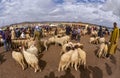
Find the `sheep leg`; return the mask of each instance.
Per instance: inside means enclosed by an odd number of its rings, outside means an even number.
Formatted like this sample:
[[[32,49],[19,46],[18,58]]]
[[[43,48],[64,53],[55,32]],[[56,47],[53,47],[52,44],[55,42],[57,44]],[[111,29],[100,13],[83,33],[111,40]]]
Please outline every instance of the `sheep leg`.
[[[77,71],[77,69],[78,61],[76,61],[74,65],[75,70]]]
[[[86,62],[85,58],[83,62],[84,64],[84,70],[86,67]]]
[[[35,72],[34,70],[35,74],[38,70],[36,67],[36,64],[34,63],[30,65],[34,68]]]
[[[81,63],[81,59],[79,57],[78,65],[78,69],[80,67]]]
[[[73,61],[72,63],[71,61],[71,67],[75,66],[74,65]]]
[[[33,63],[32,62],[31,67],[32,67],[36,70],[33,72],[37,72],[37,71],[35,67],[35,64]]]
[[[19,61],[19,63],[22,67],[23,71],[25,69],[23,63],[22,65],[22,61],[23,60]]]
[[[61,71],[61,65],[62,67],[61,61],[60,61],[58,69],[58,71]]]
[[[46,52],[48,50],[47,43],[45,40],[44,44],[44,48],[45,46]]]
[[[64,71],[64,67],[67,65],[63,64],[62,67],[62,71]]]
[[[60,55],[62,55],[64,53],[61,49]]]
[[[21,61],[24,67],[25,70],[26,65],[23,59],[22,61]]]
[[[68,62],[65,67],[65,70],[69,67],[70,63],[71,62]]]
[[[39,64],[35,64],[36,73],[39,69],[40,71],[41,73],[41,70],[38,65]]]

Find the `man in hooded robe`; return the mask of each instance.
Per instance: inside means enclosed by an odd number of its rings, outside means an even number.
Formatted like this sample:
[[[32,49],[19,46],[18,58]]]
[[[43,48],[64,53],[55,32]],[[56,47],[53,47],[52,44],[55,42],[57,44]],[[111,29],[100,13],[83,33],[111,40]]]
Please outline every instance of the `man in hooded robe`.
[[[109,39],[110,45],[108,47],[108,56],[106,57],[109,57],[114,54],[115,54],[117,47],[119,36],[119,28],[117,27],[117,23],[115,22],[113,23],[114,27],[114,28],[111,35],[110,40]]]

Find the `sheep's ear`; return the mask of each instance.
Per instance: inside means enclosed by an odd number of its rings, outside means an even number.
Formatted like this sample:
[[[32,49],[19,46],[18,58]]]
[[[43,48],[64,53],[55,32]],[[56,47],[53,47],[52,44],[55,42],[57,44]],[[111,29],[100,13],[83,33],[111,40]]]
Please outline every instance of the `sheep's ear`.
[[[78,47],[82,49],[84,48],[83,45],[81,46]]]
[[[60,38],[59,34],[57,37]]]
[[[66,49],[67,51],[71,50],[71,47],[67,46]]]
[[[77,45],[75,45],[74,48],[76,49],[80,46]]]

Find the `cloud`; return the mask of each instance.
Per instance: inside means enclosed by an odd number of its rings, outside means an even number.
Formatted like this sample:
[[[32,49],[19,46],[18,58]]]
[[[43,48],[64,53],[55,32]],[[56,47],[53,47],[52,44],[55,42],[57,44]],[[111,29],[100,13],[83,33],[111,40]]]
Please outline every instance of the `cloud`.
[[[58,0],[0,0],[0,26],[5,25],[27,21],[79,21],[93,23],[108,26],[112,26],[112,24],[114,21],[119,22],[120,11],[119,7],[120,7],[119,3],[120,1],[118,0],[98,0],[60,0],[62,1]],[[114,6],[115,5],[117,6]]]

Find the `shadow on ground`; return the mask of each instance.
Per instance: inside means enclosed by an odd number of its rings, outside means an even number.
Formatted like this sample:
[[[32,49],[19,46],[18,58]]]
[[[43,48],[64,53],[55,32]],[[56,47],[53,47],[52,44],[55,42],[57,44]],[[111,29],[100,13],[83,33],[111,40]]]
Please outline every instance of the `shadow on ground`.
[[[75,76],[73,74],[72,76],[71,69],[68,69],[66,70],[64,75],[60,76],[60,78],[75,78]]]
[[[84,69],[83,67],[80,67],[80,78],[99,78],[103,78],[103,74],[102,70],[98,67],[97,66],[93,67],[91,66],[87,66],[89,67]],[[91,76],[92,76],[93,77],[91,77]]]
[[[108,75],[112,75],[112,71],[110,66],[106,63],[105,64],[106,71]]]
[[[2,53],[0,53],[0,62],[1,64],[7,60],[4,58],[4,54]]]
[[[46,75],[45,74],[44,78],[57,78],[59,77],[55,77],[55,73],[54,72],[50,72],[48,76]]]

